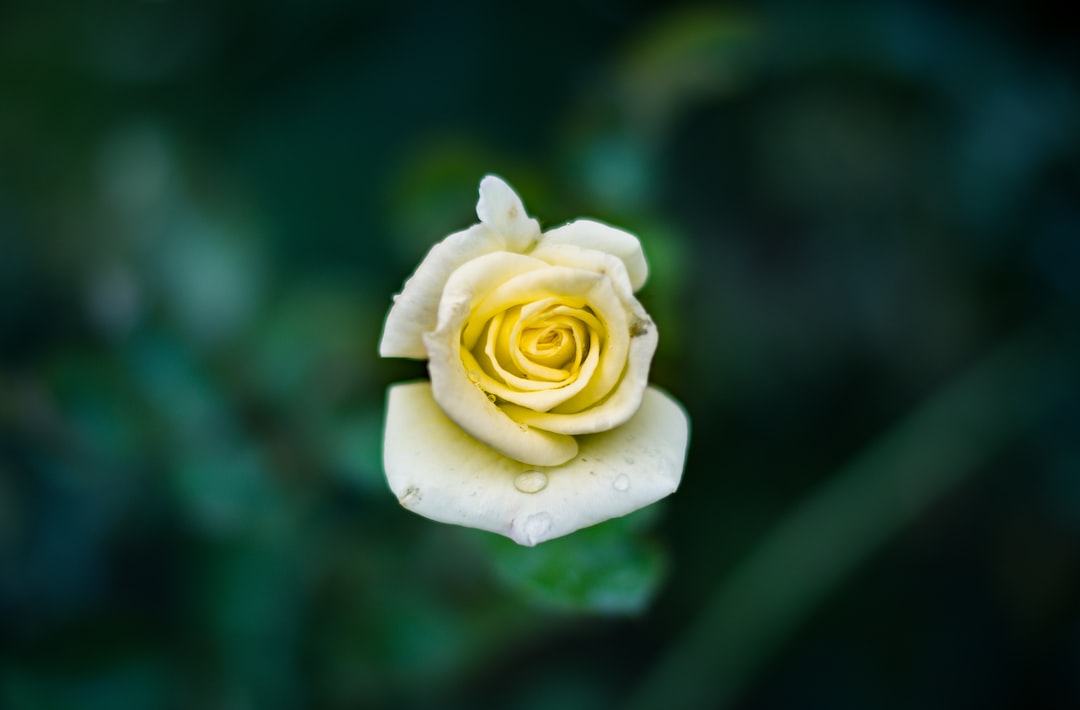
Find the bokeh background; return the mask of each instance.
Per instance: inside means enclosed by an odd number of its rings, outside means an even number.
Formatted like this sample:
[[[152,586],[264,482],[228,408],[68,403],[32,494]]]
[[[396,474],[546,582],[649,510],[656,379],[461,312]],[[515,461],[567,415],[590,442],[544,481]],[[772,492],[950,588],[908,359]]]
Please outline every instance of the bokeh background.
[[[1075,26],[1042,4],[920,2],[711,4],[434,2],[114,2],[3,4],[0,8],[0,703],[3,708],[317,708],[404,707],[1064,708],[1080,706],[1080,90]],[[481,532],[430,523],[401,509],[383,481],[379,455],[384,390],[391,382],[424,375],[423,364],[378,360],[375,347],[388,301],[434,240],[472,223],[478,180],[489,171],[506,177],[546,226],[589,215],[639,233],[653,270],[642,299],[662,330],[653,379],[684,402],[694,427],[682,489],[662,504],[529,551]]]

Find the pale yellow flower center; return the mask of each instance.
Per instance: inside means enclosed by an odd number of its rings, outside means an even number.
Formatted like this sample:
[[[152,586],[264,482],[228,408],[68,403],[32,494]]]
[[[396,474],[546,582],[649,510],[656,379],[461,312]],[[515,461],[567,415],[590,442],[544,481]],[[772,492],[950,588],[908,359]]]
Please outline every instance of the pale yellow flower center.
[[[576,380],[584,368],[593,370],[600,353],[603,329],[593,310],[578,299],[550,297],[525,305],[517,305],[496,314],[483,324],[480,336],[468,351],[470,360],[479,366],[485,381],[493,380],[507,388],[520,391],[548,390],[565,386]],[[501,395],[503,387],[486,388]]]
[[[476,281],[472,287],[485,293],[471,304],[466,320],[461,324],[458,345],[461,362],[470,382],[488,394],[488,400],[518,422],[530,413],[573,414],[586,410],[606,398],[617,386],[626,367],[631,335],[627,311],[609,277],[594,271],[553,265],[533,266],[528,271],[510,276],[491,289]]]

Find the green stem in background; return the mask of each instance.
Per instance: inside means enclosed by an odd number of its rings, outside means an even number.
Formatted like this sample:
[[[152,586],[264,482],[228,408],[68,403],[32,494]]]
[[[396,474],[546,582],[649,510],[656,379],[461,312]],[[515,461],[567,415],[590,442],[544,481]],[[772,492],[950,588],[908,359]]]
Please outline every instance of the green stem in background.
[[[1042,329],[1030,329],[1012,338],[929,398],[848,463],[836,471],[774,528],[720,584],[682,636],[678,637],[630,697],[629,708],[729,706],[803,621],[868,558],[971,474],[983,469],[998,453],[1054,408],[1075,385],[1065,353]]]

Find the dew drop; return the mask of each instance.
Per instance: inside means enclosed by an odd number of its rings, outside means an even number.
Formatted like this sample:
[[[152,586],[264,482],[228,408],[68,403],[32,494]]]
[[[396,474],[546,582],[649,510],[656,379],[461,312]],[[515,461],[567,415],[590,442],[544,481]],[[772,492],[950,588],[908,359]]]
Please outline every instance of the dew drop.
[[[519,424],[519,430],[522,432],[528,432],[529,429],[527,425],[523,424]]]
[[[544,489],[548,483],[548,478],[546,474],[540,471],[534,470],[529,470],[518,475],[514,480],[514,485],[516,489],[524,493],[536,493]]]
[[[476,384],[480,383],[480,378],[479,374],[474,371],[467,371],[467,377],[471,383]]]
[[[552,526],[553,522],[551,515],[547,513],[539,513],[529,516],[525,521],[523,530],[526,544],[532,546],[545,539],[545,535],[549,532]]]
[[[493,394],[488,393],[490,394],[487,394],[487,398],[493,405],[496,401],[496,396]]]
[[[612,484],[616,491],[627,491],[630,487],[630,480],[626,474],[619,474],[614,480]]]

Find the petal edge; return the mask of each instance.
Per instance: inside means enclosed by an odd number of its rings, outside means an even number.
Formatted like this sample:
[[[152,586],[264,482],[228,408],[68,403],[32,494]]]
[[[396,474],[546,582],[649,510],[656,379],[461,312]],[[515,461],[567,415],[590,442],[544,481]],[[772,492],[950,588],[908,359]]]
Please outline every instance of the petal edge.
[[[421,334],[435,329],[443,289],[451,274],[460,266],[479,257],[503,249],[506,241],[479,223],[466,230],[452,234],[431,248],[416,270],[406,281],[400,294],[396,295],[385,319],[379,347],[380,356],[426,359],[427,355]]]
[[[504,180],[494,175],[487,175],[481,180],[476,211],[479,220],[494,232],[502,236],[510,250],[520,253],[527,252],[540,237],[539,223],[528,216],[520,198]]]
[[[661,390],[650,386],[636,415],[623,426],[601,434],[580,437],[580,451],[568,464],[545,468],[529,467],[499,454],[470,437],[448,419],[435,402],[427,381],[395,384],[388,391],[384,451],[384,462],[388,484],[403,506],[433,520],[491,531],[508,537],[525,546],[531,546],[636,510],[673,493],[681,482],[689,433],[689,422],[681,406]],[[523,474],[542,474],[547,484],[531,494],[515,487],[514,480]]]

